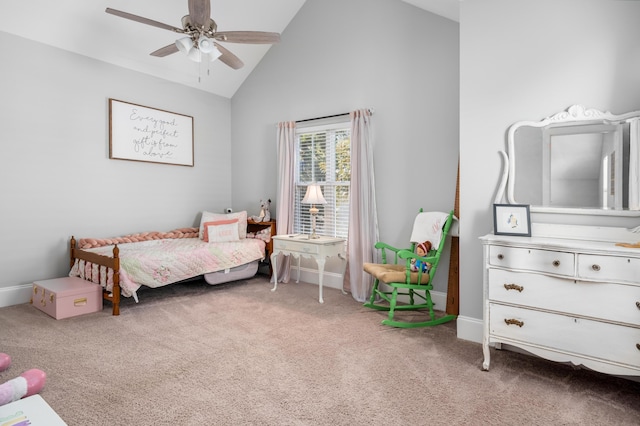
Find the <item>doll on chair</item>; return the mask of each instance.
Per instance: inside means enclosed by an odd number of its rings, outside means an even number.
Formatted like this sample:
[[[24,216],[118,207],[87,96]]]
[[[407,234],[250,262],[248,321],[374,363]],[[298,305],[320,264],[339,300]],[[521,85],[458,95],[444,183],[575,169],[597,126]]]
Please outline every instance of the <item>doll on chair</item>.
[[[411,271],[416,272],[420,271],[423,273],[428,273],[432,265],[419,259],[411,259]],[[421,257],[426,257],[431,249],[432,245],[430,241],[425,241],[425,242],[417,244],[415,250],[416,254]]]

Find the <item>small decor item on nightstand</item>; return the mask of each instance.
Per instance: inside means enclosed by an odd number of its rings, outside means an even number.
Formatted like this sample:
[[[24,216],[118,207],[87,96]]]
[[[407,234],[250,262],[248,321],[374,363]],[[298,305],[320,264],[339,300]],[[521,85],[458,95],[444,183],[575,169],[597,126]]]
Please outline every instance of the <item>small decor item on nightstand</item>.
[[[31,303],[38,309],[57,319],[61,319],[101,311],[103,307],[102,287],[89,281],[76,277],[65,277],[55,279],[36,281],[33,284]]]
[[[316,234],[316,217],[319,210],[315,206],[315,204],[328,204],[323,196],[320,185],[314,183],[307,186],[307,190],[305,195],[302,201],[303,204],[311,204],[311,208],[309,210],[311,216],[312,224],[312,233],[309,238],[312,239],[319,238]]]
[[[272,200],[268,199],[266,201],[262,200],[260,200],[260,214],[257,216],[251,216],[250,218],[255,222],[268,222],[271,220],[270,211],[270,207],[271,201]]]
[[[530,205],[510,204],[494,204],[493,210],[494,216],[494,235],[531,236],[530,209]]]

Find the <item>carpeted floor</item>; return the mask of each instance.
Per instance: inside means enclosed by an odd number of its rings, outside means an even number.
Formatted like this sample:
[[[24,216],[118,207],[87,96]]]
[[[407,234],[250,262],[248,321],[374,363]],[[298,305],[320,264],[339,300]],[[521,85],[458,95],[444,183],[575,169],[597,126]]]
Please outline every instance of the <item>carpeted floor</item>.
[[[423,425],[436,424],[481,425],[640,425],[640,383],[563,365],[512,352],[492,350],[491,371],[482,372],[482,345],[457,339],[455,322],[431,328],[404,330],[379,325],[385,314],[365,308],[336,289],[324,289],[325,304],[317,303],[318,286],[302,283],[280,284],[276,292],[271,292],[267,277],[258,276],[250,280],[214,286],[199,281],[140,292],[140,304],[125,299],[119,317],[112,317],[107,302],[103,312],[57,321],[27,304],[0,309],[0,351],[13,356],[12,368],[0,374],[0,384],[33,367],[47,371],[47,383],[41,395],[70,426],[105,425]]]

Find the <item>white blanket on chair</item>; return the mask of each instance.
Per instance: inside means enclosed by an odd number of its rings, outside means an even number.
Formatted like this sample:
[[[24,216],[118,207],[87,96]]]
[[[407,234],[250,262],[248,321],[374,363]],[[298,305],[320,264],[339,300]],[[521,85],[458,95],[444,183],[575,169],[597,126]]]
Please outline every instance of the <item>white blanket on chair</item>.
[[[443,227],[448,217],[449,213],[439,212],[420,212],[417,216],[414,222],[413,229],[411,236],[410,242],[415,243],[421,243],[426,241],[430,241],[434,249],[438,248],[442,237]]]

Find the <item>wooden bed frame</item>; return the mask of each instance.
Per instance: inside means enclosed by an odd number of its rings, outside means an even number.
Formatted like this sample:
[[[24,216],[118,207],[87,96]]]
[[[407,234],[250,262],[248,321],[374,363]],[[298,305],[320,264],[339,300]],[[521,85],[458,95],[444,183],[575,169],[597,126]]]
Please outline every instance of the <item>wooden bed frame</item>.
[[[84,280],[101,283],[106,282],[110,269],[112,272],[112,280],[113,284],[111,292],[106,290],[103,286],[103,299],[112,302],[112,315],[116,316],[120,314],[121,289],[119,272],[120,270],[120,261],[118,244],[113,244],[112,256],[104,255],[78,248],[78,243],[73,235],[70,241],[70,268],[73,268],[77,260],[82,260],[98,266],[98,277],[92,276],[85,276]],[[225,273],[226,280],[220,280],[215,277],[208,277],[217,273],[204,274],[202,277],[211,285],[219,284],[223,282],[245,278],[247,278],[241,274],[245,273],[250,274],[251,269],[247,268],[241,272],[233,273]],[[269,223],[259,224],[263,228],[270,227],[272,234],[275,221]],[[190,230],[195,235],[189,238],[197,238],[197,228]],[[242,265],[237,267],[230,270],[240,269]]]
[[[113,257],[101,255],[83,250],[76,247],[76,240],[72,235],[70,242],[70,269],[74,266],[76,259],[83,260],[98,265],[107,267],[105,274],[107,274],[110,268],[113,272],[113,286],[111,294],[105,289],[103,289],[103,299],[112,302],[112,315],[116,316],[119,315],[120,294],[119,275],[120,266],[119,251],[117,244],[113,247]],[[103,277],[99,277],[99,282],[102,282]],[[99,275],[101,272],[98,267]],[[106,277],[103,278],[106,282]]]

